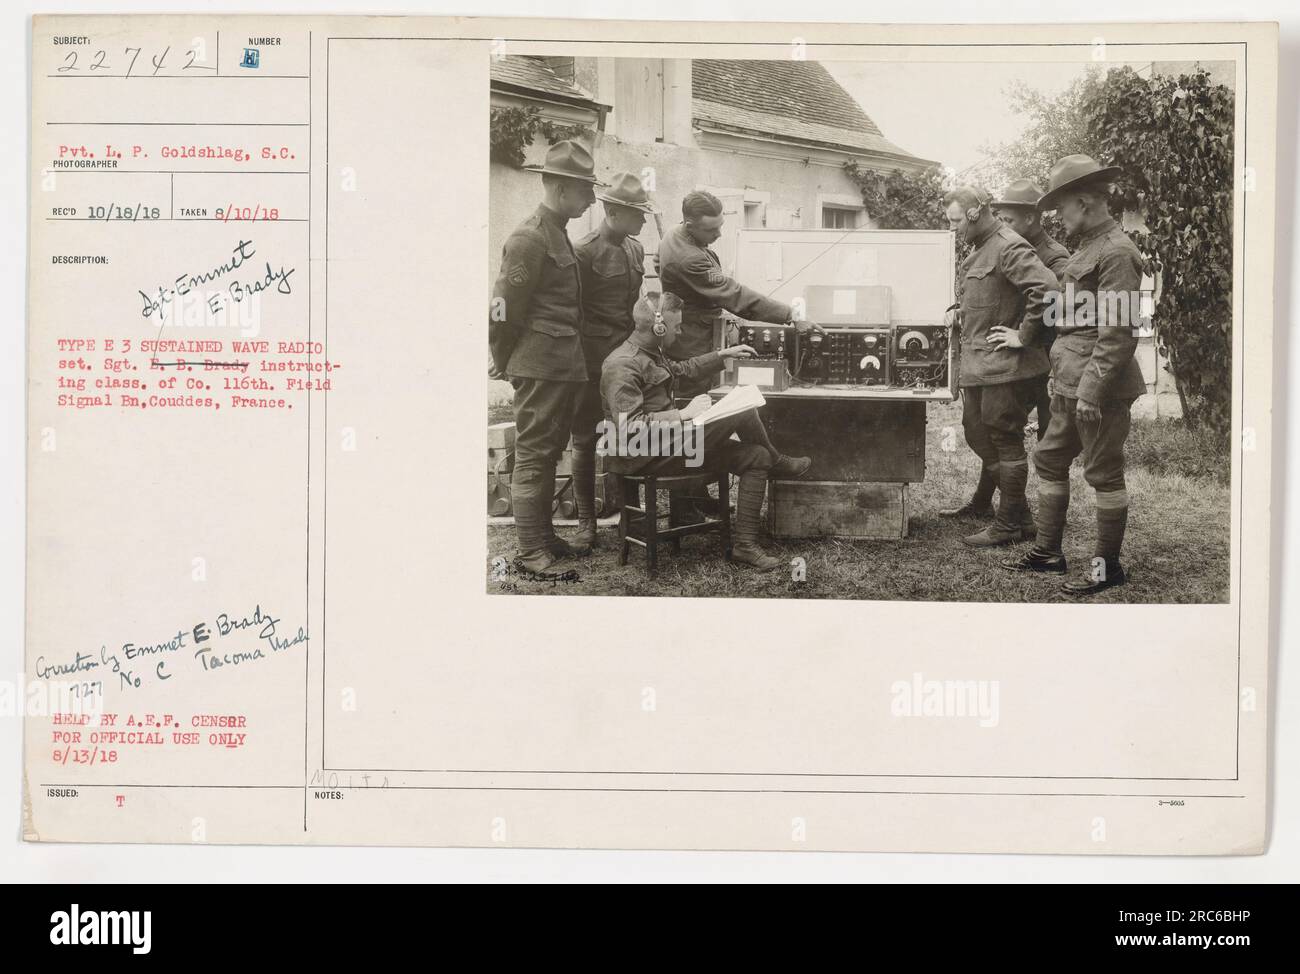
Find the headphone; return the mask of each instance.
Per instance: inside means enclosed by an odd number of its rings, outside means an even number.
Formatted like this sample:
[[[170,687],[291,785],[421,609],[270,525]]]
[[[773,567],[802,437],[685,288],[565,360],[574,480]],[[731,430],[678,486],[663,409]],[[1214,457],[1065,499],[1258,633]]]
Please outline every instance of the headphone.
[[[652,329],[654,335],[661,338],[665,336],[667,332],[667,327],[662,314],[660,311],[656,311],[655,314]]]

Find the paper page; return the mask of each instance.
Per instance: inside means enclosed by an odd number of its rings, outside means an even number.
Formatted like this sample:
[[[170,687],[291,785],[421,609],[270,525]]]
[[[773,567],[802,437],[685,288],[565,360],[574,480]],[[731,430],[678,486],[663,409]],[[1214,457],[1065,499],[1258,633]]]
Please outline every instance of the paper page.
[[[731,390],[702,414],[693,418],[695,425],[700,426],[752,409],[760,408],[766,401],[756,385],[740,384]]]

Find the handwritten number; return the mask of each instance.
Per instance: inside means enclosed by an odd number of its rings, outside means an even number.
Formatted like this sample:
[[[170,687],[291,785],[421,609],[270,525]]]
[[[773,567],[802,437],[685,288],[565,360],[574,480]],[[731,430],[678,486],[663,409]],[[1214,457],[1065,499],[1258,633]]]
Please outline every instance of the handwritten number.
[[[68,71],[80,70],[76,66],[77,55],[75,51],[71,51],[65,58],[65,63],[57,69],[60,73]]]
[[[138,56],[141,52],[141,48],[137,47],[136,48],[126,47],[124,53],[132,54],[130,64],[126,72],[126,76],[129,77]]]
[[[106,52],[104,49],[97,52],[96,60],[89,66],[91,71],[102,69],[106,69],[109,67],[105,62]]]
[[[151,59],[155,69],[153,73],[155,77],[165,62],[166,57],[170,50],[169,45],[161,54]]]

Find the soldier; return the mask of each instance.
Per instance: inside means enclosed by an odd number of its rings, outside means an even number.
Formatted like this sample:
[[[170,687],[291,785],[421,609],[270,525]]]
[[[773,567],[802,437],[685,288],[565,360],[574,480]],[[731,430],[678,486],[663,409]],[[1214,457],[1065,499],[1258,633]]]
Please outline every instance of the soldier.
[[[580,394],[573,427],[572,473],[579,528],[575,542],[593,546],[597,541],[595,498],[595,454],[597,430],[603,416],[600,391],[601,365],[608,354],[624,342],[633,330],[632,310],[639,296],[644,272],[645,249],[634,239],[645,225],[646,215],[656,212],[640,180],[630,172],[615,173],[608,188],[594,193],[603,203],[606,216],[601,225],[580,241],[576,248],[582,286],[583,304],[582,341],[588,380]]]
[[[675,384],[680,379],[690,381],[719,370],[727,357],[751,357],[755,351],[747,345],[736,345],[683,360],[667,358],[664,350],[677,339],[682,315],[682,301],[673,294],[651,294],[639,300],[635,309],[635,329],[632,336],[606,358],[602,368],[601,389],[604,412],[610,431],[633,423],[689,425],[691,420],[711,406],[710,396],[701,393],[680,409],[676,407]],[[758,538],[768,477],[797,478],[810,469],[811,459],[781,455],[772,444],[757,411],[753,409],[704,425],[697,469],[726,472],[740,476],[732,558],[764,572],[783,563],[763,549]],[[616,453],[610,458],[611,467],[624,473],[690,473],[685,454],[670,456],[623,456]],[[616,443],[624,438],[616,434],[609,438]]]
[[[559,558],[590,554],[589,546],[569,543],[555,535],[552,519],[557,463],[569,438],[578,397],[588,377],[581,339],[582,299],[577,257],[566,231],[567,222],[583,214],[594,201],[594,161],[587,149],[576,141],[562,141],[551,147],[542,166],[528,168],[541,173],[543,202],[507,239],[494,294],[489,336],[494,376],[507,376],[514,387],[515,455],[511,489],[519,549],[518,567],[529,572],[545,571]]]
[[[993,217],[986,197],[972,187],[960,187],[946,194],[943,201],[950,226],[972,245],[972,251],[963,263],[960,302],[961,340],[960,380],[963,404],[963,426],[967,441],[995,482],[1001,495],[993,524],[961,540],[974,548],[1004,545],[1033,537],[1034,523],[1026,499],[1028,463],[1024,443],[1024,427],[1039,379],[1050,368],[1042,340],[1047,295],[1056,288],[1056,280],[1023,239]]]
[[[1039,202],[1040,209],[1056,211],[1071,235],[1078,235],[1079,245],[1060,275],[1065,299],[1055,322],[1059,332],[1052,348],[1053,397],[1051,426],[1033,456],[1040,480],[1036,545],[1021,558],[1003,564],[1008,570],[1062,574],[1068,571],[1061,544],[1069,501],[1069,469],[1074,458],[1082,453],[1085,479],[1096,491],[1097,538],[1092,566],[1079,580],[1063,582],[1061,590],[1072,596],[1089,596],[1127,581],[1119,559],[1128,513],[1123,448],[1130,427],[1132,402],[1146,391],[1145,381],[1134,355],[1143,259],[1137,248],[1109,214],[1109,184],[1122,171],[1117,167],[1103,167],[1085,154],[1063,157],[1051,170],[1048,193]]]
[[[724,221],[720,199],[706,191],[698,190],[688,194],[682,202],[683,222],[668,232],[660,243],[658,263],[664,291],[681,297],[684,307],[680,335],[668,351],[671,358],[683,360],[706,353],[713,347],[713,323],[720,308],[747,320],[781,324],[791,322],[793,315],[790,305],[761,295],[731,278],[722,271],[719,259],[709,245],[720,238]],[[682,384],[678,395],[695,396],[716,384],[717,375],[707,373]],[[811,321],[801,321],[795,323],[801,334],[817,326]]]
[[[996,216],[1031,245],[1042,262],[1058,280],[1069,257],[1068,250],[1043,230],[1037,203],[1043,194],[1041,188],[1028,179],[1018,179],[1008,185],[1001,200],[995,200],[992,205]],[[1050,423],[1051,398],[1048,387],[1048,376],[1044,374],[1037,389],[1035,399],[1037,418],[1037,439],[1042,440]],[[1044,333],[1045,346],[1049,351],[1056,331],[1049,327]]]
[[[722,271],[719,259],[709,245],[721,236],[724,221],[722,203],[716,196],[702,189],[687,194],[682,203],[683,222],[668,232],[661,241],[657,257],[657,265],[664,291],[680,298],[684,305],[680,334],[667,351],[670,357],[681,361],[702,355],[713,348],[713,324],[721,308],[747,320],[781,324],[792,321],[793,311],[789,305],[764,296],[734,280]],[[692,500],[680,490],[670,493],[670,506],[680,524],[697,521],[702,517]],[[699,395],[718,383],[718,374],[708,372],[683,380],[677,390],[679,396],[687,397]],[[810,329],[823,330],[812,321],[801,321],[795,324],[801,335]]]
[[[1041,262],[1058,278],[1070,252],[1044,231],[1036,204],[1043,191],[1029,179],[1018,179],[1009,184],[1000,200],[994,200],[992,206],[995,216],[1032,246]],[[996,485],[989,467],[982,467],[979,481],[973,497],[962,507],[938,511],[942,517],[984,517],[993,513],[991,504]],[[1050,423],[1049,375],[1045,373],[1037,381],[1034,398],[1037,420],[1037,437],[1041,441]],[[1049,328],[1044,331],[1045,347],[1049,348],[1055,331]]]

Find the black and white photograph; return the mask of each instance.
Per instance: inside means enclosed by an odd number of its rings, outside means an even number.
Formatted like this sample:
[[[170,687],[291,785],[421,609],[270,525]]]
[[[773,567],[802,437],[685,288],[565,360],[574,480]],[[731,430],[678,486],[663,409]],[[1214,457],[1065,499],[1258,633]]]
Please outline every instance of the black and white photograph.
[[[996,602],[1224,603],[1229,596],[1234,382],[1232,336],[1236,65],[1229,61],[1127,61],[1100,42],[1093,50],[1035,63],[814,61],[795,42],[786,60],[604,58],[493,53],[491,70],[489,382],[487,464],[488,591],[512,594],[639,595]]]

